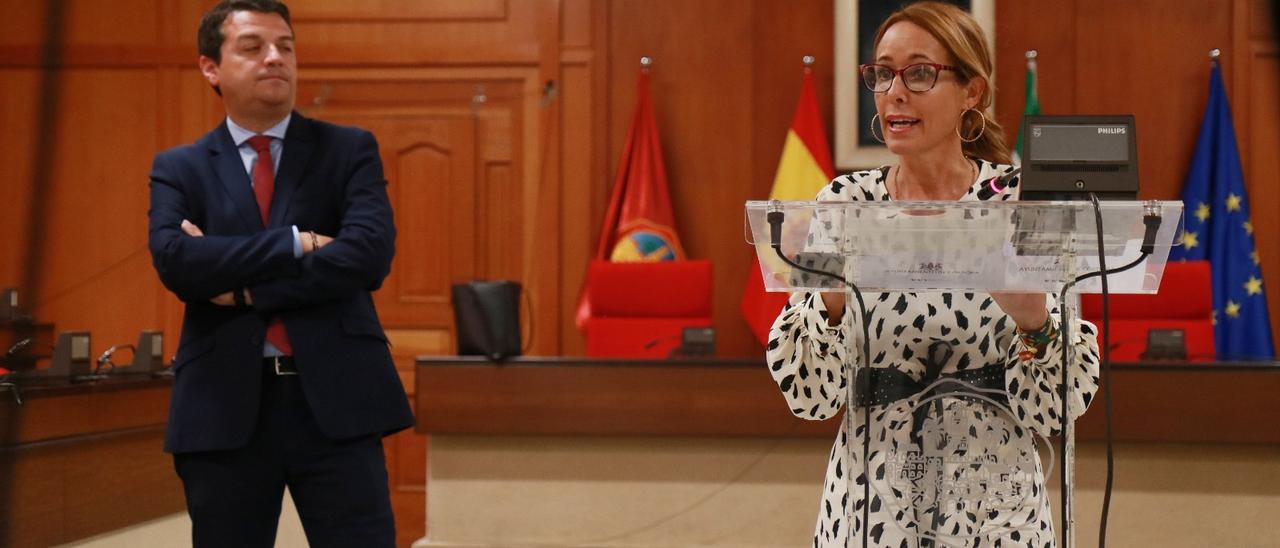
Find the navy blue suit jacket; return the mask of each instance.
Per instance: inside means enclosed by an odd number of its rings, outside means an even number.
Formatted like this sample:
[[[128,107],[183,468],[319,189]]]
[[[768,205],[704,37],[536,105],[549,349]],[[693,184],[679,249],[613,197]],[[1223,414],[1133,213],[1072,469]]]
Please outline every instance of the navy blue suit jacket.
[[[395,247],[395,229],[376,141],[368,131],[310,120],[294,112],[286,133],[268,223],[264,227],[244,165],[225,123],[193,143],[161,152],[155,156],[150,179],[149,245],[155,267],[163,284],[185,303],[183,327],[173,365],[175,374],[164,450],[176,453],[239,448],[247,443],[253,431],[259,404],[266,319],[278,315],[286,326],[308,404],[323,433],[332,440],[395,431],[411,426],[413,418],[370,295],[389,273]],[[330,244],[299,259],[294,257],[292,227],[336,237]],[[247,287],[253,300],[250,307],[217,306],[209,302],[212,297]],[[188,237],[179,226],[184,218],[202,228],[205,237]]]

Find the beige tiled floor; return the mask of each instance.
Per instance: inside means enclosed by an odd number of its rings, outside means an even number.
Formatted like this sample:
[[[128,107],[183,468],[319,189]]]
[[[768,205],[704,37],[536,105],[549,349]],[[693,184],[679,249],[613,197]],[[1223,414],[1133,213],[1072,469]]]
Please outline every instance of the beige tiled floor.
[[[190,546],[191,525],[188,516],[184,512],[62,546],[69,548],[171,548],[185,546]],[[303,530],[295,508],[287,492],[283,503],[276,544],[277,548],[307,548],[307,544]]]

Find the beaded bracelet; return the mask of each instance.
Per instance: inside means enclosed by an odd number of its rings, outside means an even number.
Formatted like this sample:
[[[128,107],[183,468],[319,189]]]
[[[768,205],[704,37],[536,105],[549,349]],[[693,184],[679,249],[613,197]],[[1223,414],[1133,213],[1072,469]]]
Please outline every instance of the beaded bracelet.
[[[1017,329],[1017,333],[1026,349],[1019,352],[1019,357],[1023,360],[1029,360],[1041,356],[1050,343],[1058,338],[1058,331],[1052,321],[1052,317],[1048,317],[1043,325],[1039,328],[1033,331],[1024,331],[1020,328]]]

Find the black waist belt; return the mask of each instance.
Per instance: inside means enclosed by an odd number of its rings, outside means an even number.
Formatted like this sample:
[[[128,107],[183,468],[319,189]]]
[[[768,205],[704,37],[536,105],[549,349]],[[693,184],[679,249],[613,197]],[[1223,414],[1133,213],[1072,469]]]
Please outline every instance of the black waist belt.
[[[927,396],[950,394],[962,395],[975,393],[972,389],[1005,391],[1005,364],[994,364],[977,369],[964,370],[945,374],[927,375],[918,381],[900,370],[885,368],[864,368],[858,372],[856,380],[859,391],[857,403],[858,407],[887,405],[919,394],[930,385],[941,379],[953,379],[966,384],[944,383],[934,388]],[[1006,404],[1007,398],[1005,394],[978,393],[989,397],[1002,404]]]
[[[864,368],[857,373],[855,380],[858,393],[857,407],[887,405],[919,394],[938,380],[949,379],[961,382],[945,382],[931,390],[925,397],[949,394],[960,395],[981,394],[994,400],[1003,406],[1007,406],[1005,378],[1005,367],[1003,363],[991,364],[981,368],[962,370],[942,375],[942,370],[951,360],[955,350],[947,342],[936,341],[929,345],[925,358],[925,372],[919,382],[900,370],[885,368]],[[999,391],[999,394],[975,392],[974,389]]]
[[[932,363],[927,363],[927,372],[922,380],[916,381],[911,376],[896,369],[878,368],[863,368],[857,375],[859,392],[858,407],[887,405],[920,394],[933,383],[942,379],[952,379],[965,383],[945,382],[933,388],[924,397],[947,395],[957,397],[980,395],[993,400],[1003,407],[1008,407],[1005,380],[1005,364],[993,364],[978,369],[964,370],[946,374],[939,374],[940,367],[934,367]],[[917,406],[912,411],[911,439],[919,444],[922,427],[932,408],[937,416],[942,412],[941,401],[934,401],[934,405]],[[978,392],[974,390],[996,390],[1000,393]]]

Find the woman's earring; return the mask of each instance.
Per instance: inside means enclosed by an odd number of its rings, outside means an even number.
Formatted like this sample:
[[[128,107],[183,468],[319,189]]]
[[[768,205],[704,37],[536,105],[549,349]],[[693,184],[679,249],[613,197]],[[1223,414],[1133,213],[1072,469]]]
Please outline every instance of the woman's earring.
[[[957,127],[957,134],[963,143],[971,143],[977,141],[983,136],[987,122],[985,115],[981,110],[970,108],[962,112],[960,119],[960,123]],[[961,132],[961,130],[965,116],[970,111],[974,111],[979,113],[982,123],[979,132],[973,137],[967,140]]]
[[[871,127],[870,127],[872,136],[878,141],[883,144],[887,143],[882,136],[883,135],[877,136],[876,132],[876,128],[880,126],[878,113],[874,115],[871,121]]]

